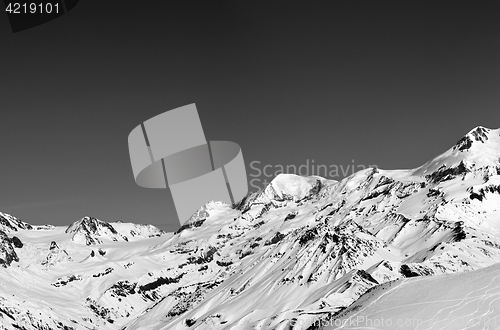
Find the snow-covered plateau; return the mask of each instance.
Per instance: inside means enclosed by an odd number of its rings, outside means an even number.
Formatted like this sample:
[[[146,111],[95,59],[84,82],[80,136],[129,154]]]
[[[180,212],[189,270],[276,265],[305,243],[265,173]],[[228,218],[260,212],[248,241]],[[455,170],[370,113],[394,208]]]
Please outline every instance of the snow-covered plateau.
[[[263,190],[251,194],[235,205],[212,201],[203,206],[175,233],[166,233],[150,225],[115,222],[108,223],[91,217],[85,217],[68,226],[31,225],[11,215],[0,212],[0,329],[114,329],[118,330],[245,329],[315,330],[320,329],[500,329],[500,244],[500,131],[477,126],[447,151],[418,168],[407,170],[364,169],[338,182],[317,177],[305,177],[281,173]]]

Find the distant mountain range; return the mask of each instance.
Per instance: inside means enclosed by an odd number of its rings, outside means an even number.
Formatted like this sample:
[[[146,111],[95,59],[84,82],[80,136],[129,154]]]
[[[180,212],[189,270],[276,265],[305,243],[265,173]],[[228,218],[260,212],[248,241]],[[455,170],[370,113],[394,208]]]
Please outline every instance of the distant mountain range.
[[[447,151],[418,168],[407,170],[364,169],[338,182],[322,178],[280,174],[262,190],[251,194],[234,206],[213,200],[203,206],[175,233],[166,233],[153,226],[118,222],[109,223],[90,217],[85,217],[68,226],[31,225],[7,214],[0,214],[0,329],[111,329],[129,330],[184,329],[281,329],[305,330],[342,328],[411,329],[485,329],[496,321],[499,327],[500,288],[497,277],[500,258],[500,131],[477,126]]]

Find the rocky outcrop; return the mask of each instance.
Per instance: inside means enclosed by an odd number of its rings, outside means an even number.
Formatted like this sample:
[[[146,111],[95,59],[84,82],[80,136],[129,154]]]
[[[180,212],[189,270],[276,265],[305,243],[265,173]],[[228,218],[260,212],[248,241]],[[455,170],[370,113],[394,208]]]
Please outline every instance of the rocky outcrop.
[[[6,233],[2,231],[0,231],[0,266],[6,268],[11,265],[11,263],[15,261],[18,262],[19,258],[14,248],[14,243],[12,239],[8,237]]]
[[[26,229],[30,230],[34,228],[33,226],[28,223],[24,222],[13,216],[2,212],[0,212],[0,228],[3,232],[8,233],[17,231],[21,229]]]
[[[44,266],[53,266],[60,263],[64,262],[68,262],[72,261],[72,259],[69,255],[67,251],[63,249],[62,250],[54,240],[50,244],[49,248],[49,252],[41,264]]]
[[[93,245],[100,244],[106,241],[124,241],[128,243],[129,239],[138,237],[143,238],[159,237],[165,234],[165,232],[152,225],[146,224],[139,224],[116,222],[114,227],[112,224],[92,217],[86,216],[67,227],[65,233],[73,234],[72,239],[75,242],[80,243],[84,243],[87,245]]]
[[[117,240],[127,241],[128,239],[116,231],[116,230],[112,225],[108,223],[92,217],[87,216],[79,220],[68,226],[65,232],[68,233],[73,234],[72,240],[78,243],[84,243],[87,245],[92,245],[99,244],[103,243],[103,239],[108,239],[112,241],[119,241]]]

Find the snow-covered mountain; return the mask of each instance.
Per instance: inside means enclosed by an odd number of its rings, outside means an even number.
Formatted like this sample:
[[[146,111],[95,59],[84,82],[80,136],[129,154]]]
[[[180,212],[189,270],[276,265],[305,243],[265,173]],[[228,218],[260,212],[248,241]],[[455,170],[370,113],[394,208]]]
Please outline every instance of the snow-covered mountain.
[[[413,315],[417,289],[426,285],[430,300],[437,291],[462,301],[481,288],[481,281],[494,280],[500,257],[500,131],[479,127],[467,134],[447,151],[418,168],[407,170],[364,169],[339,182],[318,177],[302,177],[291,174],[279,174],[264,190],[251,194],[234,206],[213,201],[203,206],[175,233],[165,233],[152,226],[105,222],[87,216],[67,227],[32,226],[12,216],[0,214],[0,323],[4,329],[219,329],[322,329],[326,323],[338,328],[336,320],[351,320],[357,316],[372,317],[378,309],[389,315],[403,294],[409,307],[397,315]],[[482,303],[483,309],[498,304],[495,285],[487,287],[492,301]],[[444,313],[459,313],[461,304],[441,305]],[[442,323],[429,323],[420,329],[444,327],[454,319],[448,316]],[[456,289],[442,283],[460,283],[465,277],[470,284]],[[478,319],[492,314],[477,312]]]
[[[142,237],[156,237],[161,236],[164,232],[151,225],[133,224],[125,224],[121,222],[116,222],[112,224],[87,216],[73,223],[65,231],[65,233],[72,234],[72,241],[79,243],[84,243],[87,245],[93,245],[102,243],[107,240],[118,241],[129,241],[129,238],[137,236]]]

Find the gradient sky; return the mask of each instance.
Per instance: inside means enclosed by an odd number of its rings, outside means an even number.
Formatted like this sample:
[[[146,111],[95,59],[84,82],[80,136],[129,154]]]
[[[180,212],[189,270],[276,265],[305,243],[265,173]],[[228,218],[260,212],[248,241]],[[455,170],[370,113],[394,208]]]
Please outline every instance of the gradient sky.
[[[82,0],[71,12],[46,24],[14,34],[10,30],[6,14],[0,15],[0,169],[0,210],[33,224],[67,225],[87,215],[106,221],[151,223],[169,231],[177,228],[166,224],[177,218],[169,190],[141,188],[135,184],[129,159],[127,137],[131,130],[142,122],[165,111],[196,102],[207,140],[236,141],[242,148],[249,176],[257,174],[249,165],[255,160],[264,165],[300,165],[312,162],[329,166],[376,165],[383,169],[414,168],[449,148],[474,126],[500,127],[500,10],[496,1],[485,5],[469,1],[330,1],[326,2],[298,1],[88,1]]]

